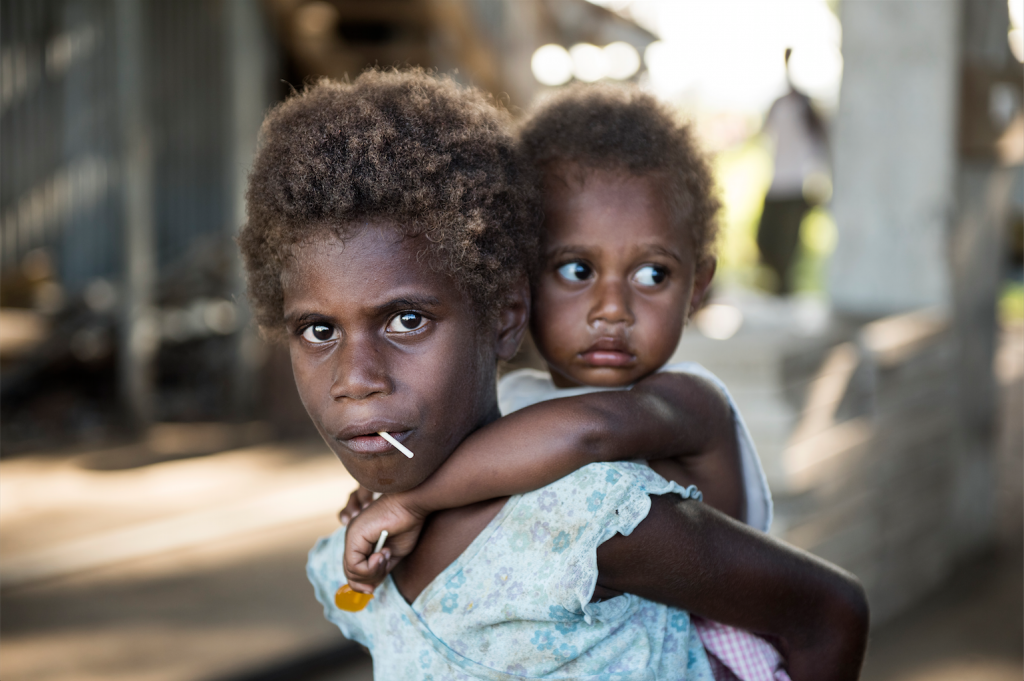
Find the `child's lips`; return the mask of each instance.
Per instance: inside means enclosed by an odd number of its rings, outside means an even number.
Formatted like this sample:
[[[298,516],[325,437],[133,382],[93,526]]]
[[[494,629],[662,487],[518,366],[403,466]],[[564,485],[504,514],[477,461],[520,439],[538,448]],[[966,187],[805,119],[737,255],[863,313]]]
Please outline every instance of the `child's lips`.
[[[629,353],[614,351],[589,351],[582,354],[583,359],[591,366],[602,367],[621,367],[631,365],[635,358]]]
[[[599,367],[622,367],[632,365],[635,361],[635,355],[628,351],[628,347],[620,341],[612,339],[603,339],[596,342],[589,348],[580,354],[581,358],[590,366]]]

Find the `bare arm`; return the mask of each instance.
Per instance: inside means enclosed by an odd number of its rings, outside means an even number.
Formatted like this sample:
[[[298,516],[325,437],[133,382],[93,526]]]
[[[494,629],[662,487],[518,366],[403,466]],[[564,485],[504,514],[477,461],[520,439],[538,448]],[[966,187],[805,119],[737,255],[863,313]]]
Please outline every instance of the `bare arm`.
[[[430,513],[539,489],[590,463],[628,459],[650,459],[656,472],[683,485],[695,484],[702,492],[706,503],[734,517],[743,517],[745,502],[734,420],[729,403],[711,383],[690,374],[660,373],[640,381],[631,391],[610,391],[548,401],[522,409],[473,432],[429,479],[411,491],[385,496],[363,511],[351,502],[342,513],[344,521],[352,517],[346,541],[345,570],[352,589],[369,592],[414,547],[424,520]],[[371,554],[382,529],[390,532],[383,557]]]
[[[650,515],[627,537],[616,535],[598,548],[599,584],[606,594],[628,592],[773,638],[777,642],[793,681],[812,679],[857,680],[867,641],[868,605],[858,580],[833,565],[743,525],[699,503],[679,501],[671,496],[653,497]]]
[[[539,489],[590,463],[631,459],[661,459],[672,457],[684,464],[688,484],[698,484],[707,503],[737,518],[743,512],[743,489],[735,436],[735,425],[729,404],[714,386],[699,377],[686,374],[661,373],[646,378],[629,391],[600,392],[548,401],[523,409],[490,424],[469,436],[443,466],[418,488],[402,494],[399,501],[420,514]]]

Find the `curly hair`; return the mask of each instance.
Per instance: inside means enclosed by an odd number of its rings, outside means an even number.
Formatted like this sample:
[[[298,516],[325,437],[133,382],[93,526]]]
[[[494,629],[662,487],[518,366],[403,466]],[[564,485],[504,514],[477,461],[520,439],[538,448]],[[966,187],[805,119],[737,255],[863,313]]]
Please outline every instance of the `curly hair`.
[[[653,97],[634,87],[580,84],[561,89],[539,105],[523,124],[520,134],[524,152],[542,173],[557,175],[577,171],[603,170],[657,178],[661,182],[674,223],[690,230],[697,263],[713,254],[718,229],[716,216],[720,207],[708,162],[695,141],[689,126],[678,121],[671,111]]]
[[[281,339],[283,314],[282,273],[294,245],[331,235],[343,240],[368,221],[387,223],[409,235],[425,234],[430,265],[448,274],[460,290],[471,299],[483,321],[493,320],[519,276],[529,276],[539,237],[541,210],[535,172],[519,152],[508,113],[496,107],[483,93],[420,70],[373,70],[362,73],[353,83],[321,79],[272,109],[263,123],[246,196],[247,220],[238,238],[255,318],[266,338]]]

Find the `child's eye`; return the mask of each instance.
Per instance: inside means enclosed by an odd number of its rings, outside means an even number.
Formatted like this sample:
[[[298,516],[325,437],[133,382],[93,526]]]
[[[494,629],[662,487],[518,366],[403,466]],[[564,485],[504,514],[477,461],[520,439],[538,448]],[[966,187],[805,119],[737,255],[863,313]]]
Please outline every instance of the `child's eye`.
[[[642,286],[651,287],[655,286],[663,282],[667,277],[667,270],[663,267],[652,265],[645,265],[638,270],[634,275],[634,280]]]
[[[578,261],[574,261],[561,266],[557,270],[560,276],[566,280],[576,282],[586,280],[591,276],[593,271],[591,267],[584,263]]]
[[[303,339],[311,343],[316,344],[324,343],[335,339],[337,335],[336,329],[330,325],[322,324],[312,324],[304,329],[301,335]]]
[[[386,331],[392,333],[406,333],[417,330],[425,324],[426,318],[421,314],[414,312],[404,312],[393,317],[386,328]]]

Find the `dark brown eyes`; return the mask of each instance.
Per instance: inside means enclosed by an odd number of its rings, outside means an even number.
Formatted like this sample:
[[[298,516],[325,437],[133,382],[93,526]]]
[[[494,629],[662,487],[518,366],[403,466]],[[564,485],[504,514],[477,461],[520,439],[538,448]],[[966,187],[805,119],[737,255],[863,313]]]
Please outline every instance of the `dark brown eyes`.
[[[302,331],[301,336],[307,341],[314,344],[328,342],[336,337],[336,330],[332,326],[324,324],[312,324]]]
[[[387,331],[391,333],[406,333],[417,330],[423,326],[427,319],[421,314],[414,312],[403,312],[392,318],[387,327]]]
[[[391,318],[386,327],[386,332],[392,334],[401,334],[408,333],[421,329],[427,322],[425,315],[415,312],[403,312]],[[334,340],[339,336],[336,328],[329,324],[311,324],[303,329],[300,334],[305,341],[314,344],[321,344]]]

